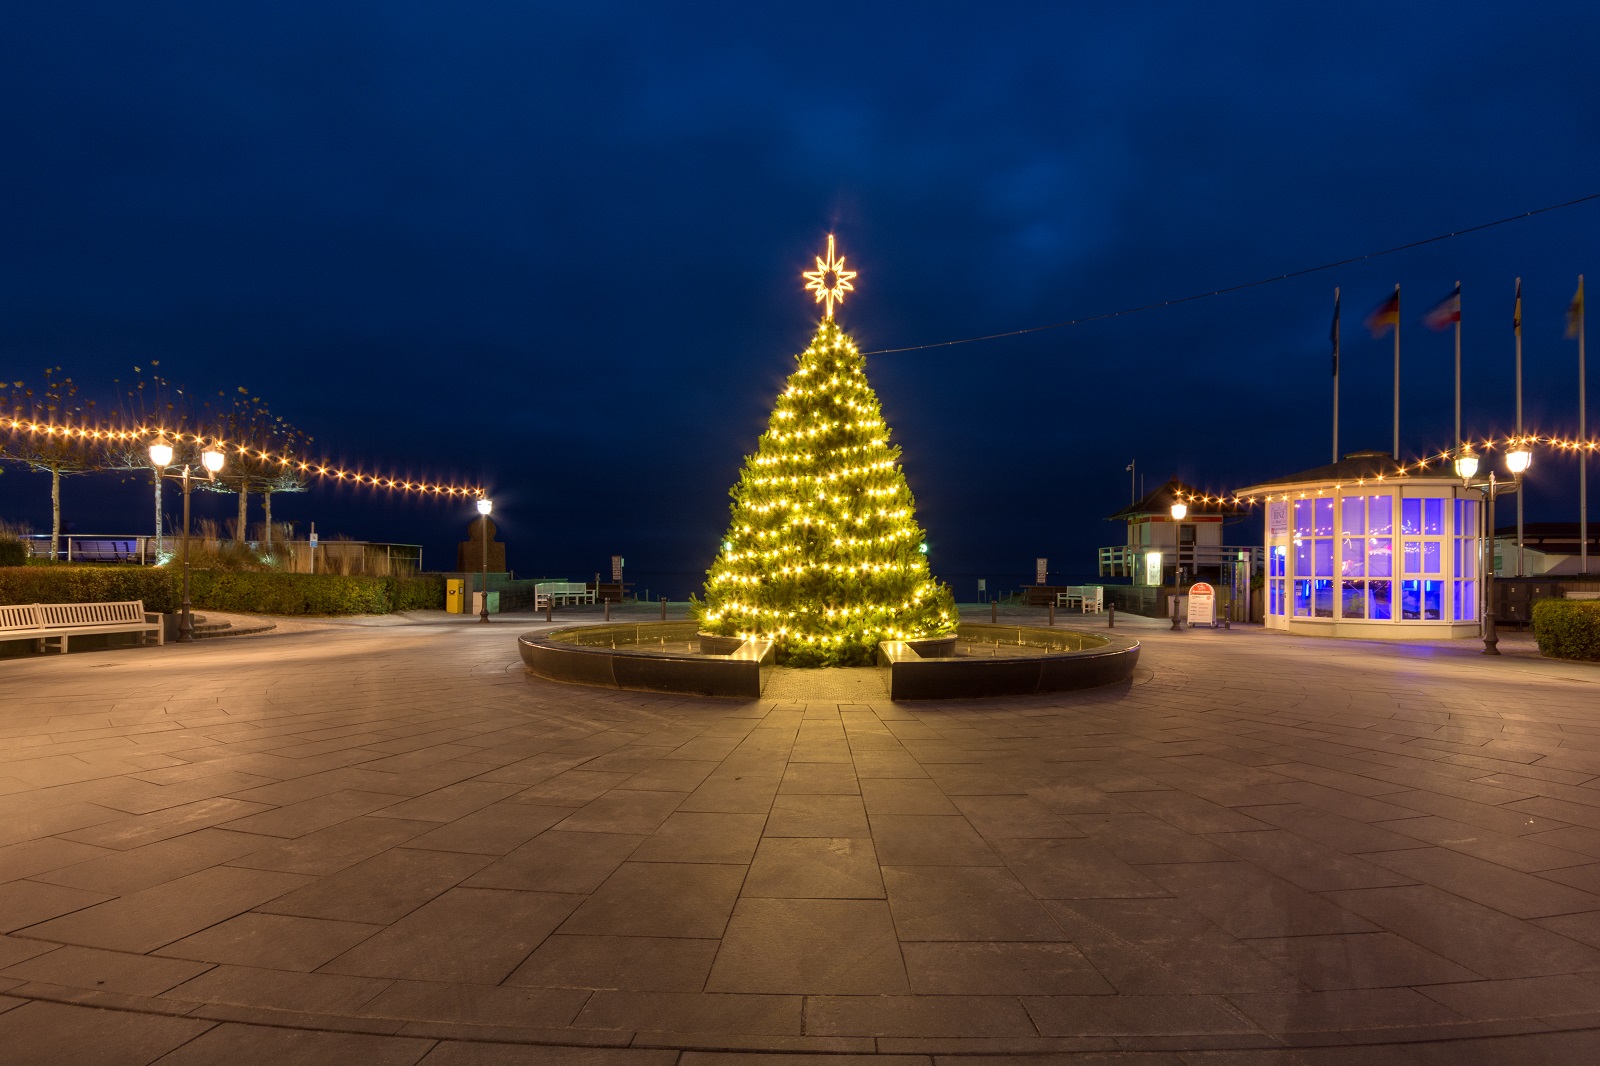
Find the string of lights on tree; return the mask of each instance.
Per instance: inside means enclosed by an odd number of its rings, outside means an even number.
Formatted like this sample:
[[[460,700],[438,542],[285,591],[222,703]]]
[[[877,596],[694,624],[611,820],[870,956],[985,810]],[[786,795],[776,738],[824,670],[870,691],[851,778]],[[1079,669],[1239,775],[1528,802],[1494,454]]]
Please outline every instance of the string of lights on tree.
[[[336,465],[323,460],[310,460],[273,452],[208,434],[188,432],[169,427],[106,428],[82,425],[64,425],[11,416],[0,416],[0,429],[88,444],[150,442],[163,437],[176,443],[190,442],[201,447],[214,447],[226,453],[249,457],[259,462],[274,463],[283,468],[330,481],[374,488],[450,498],[483,498],[486,492],[482,487],[457,485],[373,474]]]
[[[732,490],[731,524],[705,583],[705,602],[696,608],[704,630],[727,636],[761,636],[777,642],[780,661],[795,665],[857,665],[871,661],[879,640],[916,638],[950,632],[957,620],[952,594],[928,570],[925,535],[914,518],[914,502],[877,399],[867,379],[860,350],[833,318],[834,307],[854,288],[831,234],[826,258],[816,257],[817,269],[803,274],[825,315],[775,404],[766,430]]]
[[[1468,447],[1485,451],[1510,450],[1520,445],[1528,447],[1546,447],[1573,453],[1600,451],[1600,439],[1584,440],[1533,433],[1525,433],[1467,443]],[[1330,489],[1326,486],[1317,490],[1290,493],[1243,496],[1223,490],[1219,493],[1178,493],[1176,497],[1188,504],[1241,507],[1253,506],[1257,503],[1325,495]],[[1442,451],[1404,463],[1395,463],[1393,470],[1367,477],[1353,479],[1349,484],[1357,487],[1400,479],[1429,471],[1439,464],[1451,464],[1459,455],[1460,451]],[[1348,487],[1345,483],[1335,483],[1330,490],[1337,491]]]

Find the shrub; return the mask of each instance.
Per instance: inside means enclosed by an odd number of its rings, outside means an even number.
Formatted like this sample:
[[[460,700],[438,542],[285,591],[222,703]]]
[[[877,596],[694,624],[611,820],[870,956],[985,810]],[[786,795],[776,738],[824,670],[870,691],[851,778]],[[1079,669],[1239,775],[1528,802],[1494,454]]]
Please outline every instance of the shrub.
[[[62,565],[0,568],[0,603],[10,604],[100,602],[142,600],[147,611],[172,612],[178,609],[181,596],[177,575],[161,569],[128,566]]]
[[[199,571],[192,574],[192,601],[195,608],[286,615],[382,614],[391,611],[391,598],[385,579],[342,576],[335,574],[295,574],[266,571]]]
[[[0,534],[0,567],[20,567],[26,565],[29,557],[29,549],[27,544],[18,538],[10,537]]]
[[[1600,601],[1546,599],[1535,603],[1532,614],[1535,634],[1541,653],[1547,656],[1580,660],[1600,661]]]
[[[393,587],[391,610],[396,611],[427,610],[443,610],[445,606],[445,582],[443,577],[435,576],[401,577],[387,579]]]
[[[29,546],[24,537],[27,531],[25,527],[16,526],[0,521],[0,567],[26,565],[30,556]]]
[[[286,615],[380,614],[403,610],[443,609],[444,581],[438,577],[394,578],[231,570],[191,570],[191,602],[195,609]],[[63,564],[49,567],[0,567],[0,603],[57,603],[143,600],[147,611],[176,612],[181,605],[181,571],[178,567],[154,568]]]

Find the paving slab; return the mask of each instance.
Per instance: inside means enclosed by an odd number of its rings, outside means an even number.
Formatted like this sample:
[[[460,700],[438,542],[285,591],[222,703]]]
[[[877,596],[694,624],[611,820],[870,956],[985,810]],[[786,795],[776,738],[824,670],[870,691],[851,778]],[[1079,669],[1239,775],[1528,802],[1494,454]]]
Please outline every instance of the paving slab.
[[[874,674],[786,671],[761,701],[721,701],[562,686],[525,675],[513,639],[543,619],[499,617],[488,627],[424,612],[401,620],[305,620],[238,641],[7,660],[0,724],[0,1041],[7,1062],[553,1063],[557,1066],[787,1066],[794,1055],[902,1066],[1055,1055],[1062,1064],[1345,1066],[1356,1063],[1578,1061],[1600,1048],[1600,742],[1591,666],[1543,661],[1514,633],[1493,661],[1466,642],[1395,646],[1286,637],[1254,629],[1169,631],[1162,622],[1118,619],[1146,645],[1136,677],[1110,689],[1001,700],[890,704]]]

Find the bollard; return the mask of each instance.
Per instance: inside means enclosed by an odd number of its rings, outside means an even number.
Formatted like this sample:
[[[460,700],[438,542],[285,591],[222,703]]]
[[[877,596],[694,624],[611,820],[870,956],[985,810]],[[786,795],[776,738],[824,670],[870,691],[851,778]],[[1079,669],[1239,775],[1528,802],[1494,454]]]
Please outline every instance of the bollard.
[[[660,617],[662,621],[667,621],[667,599],[663,595],[660,602]]]
[[[1055,605],[1053,602],[1047,604],[1048,616],[1048,625],[1052,627],[1055,625]]]
[[[998,600],[991,600],[991,623],[998,623]]]
[[[1115,620],[1116,606],[1114,601],[1108,605],[1108,628],[1114,628],[1115,624]]]
[[[611,617],[611,601],[609,597],[604,599],[604,620],[609,622]]]
[[[545,621],[548,622],[552,621],[552,608],[553,596],[546,596],[545,617]]]
[[[1226,630],[1231,630],[1231,621],[1232,601],[1230,596],[1229,601],[1225,604],[1224,611],[1223,628]]]

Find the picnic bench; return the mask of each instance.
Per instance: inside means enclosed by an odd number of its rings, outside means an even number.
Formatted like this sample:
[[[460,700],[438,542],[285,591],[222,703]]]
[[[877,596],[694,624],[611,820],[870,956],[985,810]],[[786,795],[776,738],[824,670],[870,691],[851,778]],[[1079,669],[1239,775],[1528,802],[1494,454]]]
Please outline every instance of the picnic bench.
[[[1083,613],[1099,612],[1103,610],[1103,586],[1091,585],[1087,586],[1068,586],[1058,590],[1056,606],[1062,608],[1078,607]]]
[[[47,650],[47,641],[58,641],[57,651],[68,653],[70,637],[77,636],[131,633],[139,635],[141,645],[152,632],[158,645],[163,643],[164,634],[162,614],[144,611],[142,600],[120,602],[8,605],[0,605],[0,640],[35,640],[39,651]]]

